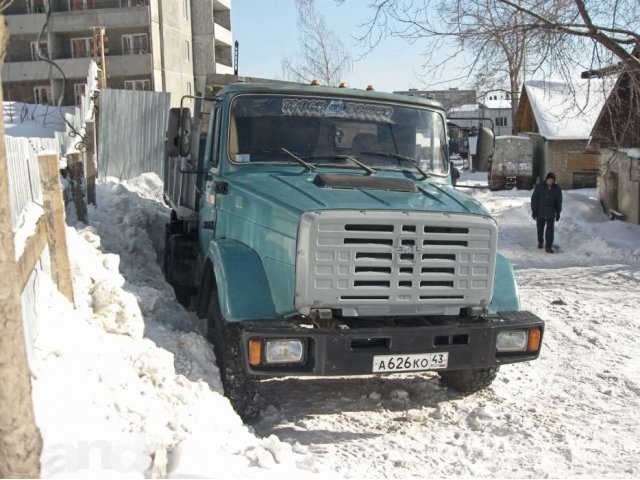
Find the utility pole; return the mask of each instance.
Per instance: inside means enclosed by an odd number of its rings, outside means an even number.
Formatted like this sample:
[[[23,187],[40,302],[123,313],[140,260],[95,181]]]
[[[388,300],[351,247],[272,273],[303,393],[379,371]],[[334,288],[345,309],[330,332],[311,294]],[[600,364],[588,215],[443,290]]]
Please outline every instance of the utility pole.
[[[104,46],[108,39],[105,35],[106,28],[103,26],[93,26],[91,28],[93,32],[93,36],[92,55],[99,68],[101,73],[99,77],[100,88],[103,89],[107,87],[107,70],[105,54],[109,50]]]

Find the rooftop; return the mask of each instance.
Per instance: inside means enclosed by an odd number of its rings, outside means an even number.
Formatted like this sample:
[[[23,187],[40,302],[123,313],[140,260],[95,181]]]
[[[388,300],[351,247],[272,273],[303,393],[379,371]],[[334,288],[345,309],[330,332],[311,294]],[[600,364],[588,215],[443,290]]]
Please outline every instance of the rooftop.
[[[571,85],[563,82],[551,81],[527,81],[524,86],[524,90],[531,107],[540,134],[548,139],[557,140],[585,140],[590,138],[591,131],[613,85],[613,81],[592,79],[590,80],[577,80]],[[524,94],[521,101],[525,99]]]

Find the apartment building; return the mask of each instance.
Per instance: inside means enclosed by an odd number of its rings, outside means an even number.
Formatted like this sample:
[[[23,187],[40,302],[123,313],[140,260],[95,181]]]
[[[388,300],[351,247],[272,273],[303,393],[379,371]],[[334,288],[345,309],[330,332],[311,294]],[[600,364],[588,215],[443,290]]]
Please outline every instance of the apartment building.
[[[47,104],[55,103],[61,94],[65,105],[77,104],[84,87],[89,61],[99,50],[92,27],[105,27],[105,51],[107,88],[163,91],[170,92],[172,106],[179,105],[181,96],[204,90],[206,74],[232,74],[232,39],[230,23],[231,0],[15,0],[5,12],[10,35],[2,76],[4,99]],[[64,72],[65,79],[64,85],[59,71],[48,63],[39,59],[39,53],[54,61]],[[43,27],[49,8],[51,12],[47,27],[38,44],[37,39]]]
[[[461,90],[458,88],[450,88],[446,90],[420,90],[413,88],[406,91],[396,91],[393,93],[432,99],[441,103],[446,110],[463,105],[473,104],[476,103],[476,90]]]

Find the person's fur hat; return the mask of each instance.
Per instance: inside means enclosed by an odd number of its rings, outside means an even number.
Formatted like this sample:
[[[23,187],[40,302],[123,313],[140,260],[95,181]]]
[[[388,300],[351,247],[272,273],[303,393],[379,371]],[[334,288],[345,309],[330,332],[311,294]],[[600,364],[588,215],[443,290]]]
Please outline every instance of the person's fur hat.
[[[551,178],[555,180],[556,178],[556,177],[555,173],[551,172],[549,172],[546,177],[545,180],[549,178]]]

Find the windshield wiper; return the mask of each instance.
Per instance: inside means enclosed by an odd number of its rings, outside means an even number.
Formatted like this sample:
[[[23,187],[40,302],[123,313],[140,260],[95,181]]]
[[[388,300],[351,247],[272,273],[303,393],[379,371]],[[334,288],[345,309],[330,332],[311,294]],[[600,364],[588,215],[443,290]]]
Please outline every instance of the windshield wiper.
[[[294,153],[290,151],[283,147],[280,148],[276,150],[289,156],[295,160],[303,166],[308,170],[311,171],[315,169],[315,166],[312,164],[307,162]]]
[[[337,155],[316,155],[304,158],[315,159],[344,159],[349,160],[366,171],[370,175],[376,172],[375,170],[352,156],[346,155],[341,155],[335,154]]]
[[[387,152],[365,151],[366,152],[360,152],[365,155],[370,155],[391,158],[408,162],[412,164],[424,178],[429,178],[429,176],[419,165],[413,158],[399,154],[395,153]]]
[[[315,165],[307,162],[294,153],[283,147],[273,149],[253,149],[245,153],[251,153],[249,154],[258,153],[280,153],[285,155],[289,157],[294,160],[301,165],[307,170],[311,171],[315,169]]]

